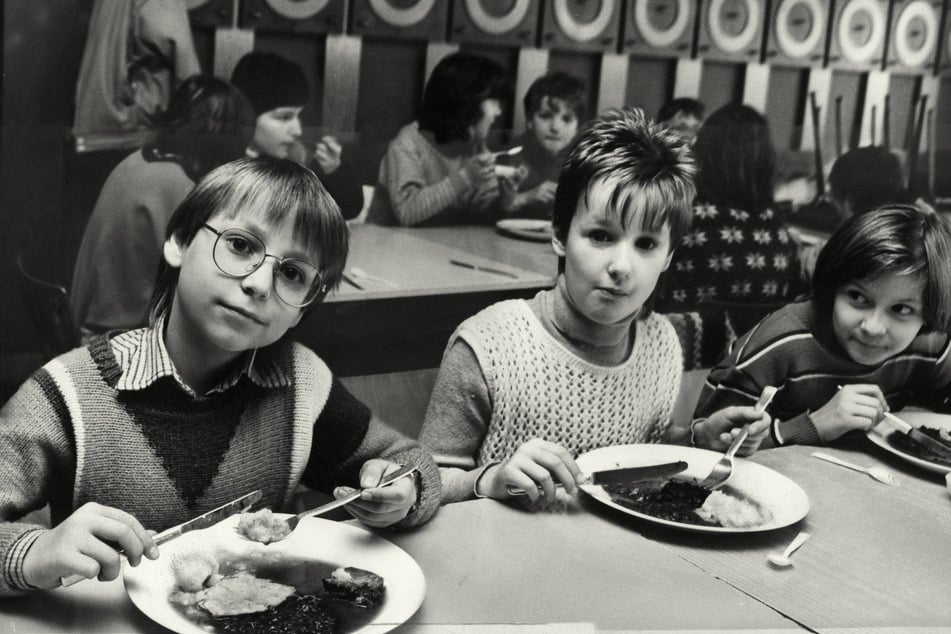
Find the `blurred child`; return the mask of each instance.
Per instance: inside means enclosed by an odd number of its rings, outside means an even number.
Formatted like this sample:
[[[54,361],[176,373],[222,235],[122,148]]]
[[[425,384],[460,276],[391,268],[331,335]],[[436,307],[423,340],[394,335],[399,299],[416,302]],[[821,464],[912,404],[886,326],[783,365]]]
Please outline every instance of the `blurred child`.
[[[55,586],[67,574],[113,580],[120,570],[119,546],[133,565],[159,554],[147,529],[160,530],[182,522],[258,488],[265,492],[261,503],[279,510],[287,506],[299,482],[340,496],[356,486],[373,487],[385,473],[410,462],[420,468],[420,477],[369,490],[347,507],[353,516],[371,526],[414,526],[429,519],[439,502],[439,474],[431,458],[414,442],[384,425],[336,381],[327,366],[308,348],[282,338],[318,300],[339,283],[348,251],[348,231],[338,208],[311,171],[290,160],[244,158],[218,168],[200,181],[171,218],[147,328],[97,337],[89,345],[55,358],[26,382],[0,411],[0,559],[4,564],[0,593]],[[20,522],[24,515],[49,503],[53,529]]]
[[[559,172],[569,145],[577,134],[580,123],[586,121],[586,87],[582,81],[562,72],[554,72],[537,79],[530,87],[524,98],[527,131],[512,144],[523,149],[504,163],[518,169],[517,175],[512,182],[517,183],[517,192],[508,211],[516,216],[549,220],[552,214],[552,209]],[[502,179],[501,183],[503,187],[509,184],[510,179]]]
[[[665,126],[680,137],[689,143],[693,143],[704,120],[705,108],[703,103],[693,98],[682,97],[671,100],[662,107],[657,116],[657,121]]]
[[[300,114],[310,101],[311,89],[301,66],[274,53],[254,51],[242,56],[233,71],[231,81],[250,101],[257,117],[252,140],[248,148],[249,156],[265,155],[294,160],[314,170],[339,206],[345,218],[350,219],[359,215],[363,205],[362,180],[349,162],[343,160],[343,147],[332,135],[323,135],[311,150],[300,141],[303,131]]]
[[[107,178],[85,229],[76,262],[70,296],[71,314],[84,339],[111,330],[143,327],[147,322],[147,309],[154,283],[169,218],[198,180],[213,168],[243,156],[254,124],[253,110],[241,92],[226,82],[209,76],[196,75],[183,82],[173,95],[156,140],[126,157]]]
[[[493,61],[477,55],[459,52],[447,56],[436,65],[426,85],[416,121],[403,127],[389,145],[381,163],[378,181],[367,219],[374,224],[408,226],[482,223],[494,220],[501,204],[494,156],[488,152],[486,142],[490,130],[508,96],[509,88],[503,69]]]
[[[443,468],[444,503],[475,497],[507,498],[507,485],[527,490],[530,500],[554,498],[556,482],[573,494],[580,471],[572,456],[606,445],[664,440],[680,384],[683,363],[681,348],[671,322],[651,310],[656,281],[669,264],[674,246],[689,227],[693,195],[693,164],[686,145],[633,109],[606,112],[583,132],[566,157],[554,204],[552,247],[560,258],[556,286],[528,300],[510,300],[494,304],[459,326],[446,349],[420,437]],[[769,420],[749,407],[731,409],[732,424],[755,421],[764,432]]]
[[[884,412],[914,405],[951,412],[951,344],[947,333],[951,324],[951,228],[938,216],[906,205],[894,205],[849,218],[820,252],[813,277],[812,300],[792,304],[768,316],[735,343],[731,353],[714,368],[704,386],[695,414],[694,435],[701,443],[717,428],[715,412],[731,405],[753,403],[765,385],[780,387],[771,405],[774,419],[766,445],[829,443],[850,430],[867,430],[882,419]]]

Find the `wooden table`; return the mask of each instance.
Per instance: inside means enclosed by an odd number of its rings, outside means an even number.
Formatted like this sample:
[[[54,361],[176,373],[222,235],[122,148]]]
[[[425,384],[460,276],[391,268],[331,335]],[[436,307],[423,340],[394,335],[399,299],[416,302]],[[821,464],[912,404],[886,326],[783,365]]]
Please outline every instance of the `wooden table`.
[[[719,535],[687,533],[637,520],[582,498],[565,512],[532,514],[492,500],[477,500],[443,507],[429,525],[407,533],[381,532],[415,558],[427,577],[427,595],[419,611],[398,632],[418,634],[443,633],[450,624],[471,624],[476,632],[556,631],[578,632],[588,631],[699,630],[805,630],[839,632],[881,630],[947,632],[951,622],[951,530],[951,498],[940,475],[922,471],[860,438],[822,450],[864,464],[888,467],[901,481],[900,487],[887,487],[866,476],[811,458],[812,447],[790,447],[758,452],[752,459],[792,478],[808,493],[812,509],[798,525],[762,534]],[[37,632],[164,632],[136,610],[124,592],[120,580],[108,583],[84,582],[71,587],[0,602],[0,631],[21,634]],[[765,562],[766,553],[783,548],[799,529],[811,531],[812,539],[794,555],[795,567],[775,570]]]
[[[557,259],[549,243],[517,239],[500,234],[491,226],[470,226],[427,228],[407,228],[357,225],[352,228],[351,250],[347,270],[362,290],[347,282],[315,308],[293,332],[296,338],[316,350],[339,376],[375,374],[437,367],[450,334],[460,322],[491,304],[507,298],[530,297],[542,289],[552,286],[557,270]],[[515,277],[469,269],[451,264],[452,259],[501,270]],[[385,279],[388,283],[353,276],[355,267],[368,274]]]

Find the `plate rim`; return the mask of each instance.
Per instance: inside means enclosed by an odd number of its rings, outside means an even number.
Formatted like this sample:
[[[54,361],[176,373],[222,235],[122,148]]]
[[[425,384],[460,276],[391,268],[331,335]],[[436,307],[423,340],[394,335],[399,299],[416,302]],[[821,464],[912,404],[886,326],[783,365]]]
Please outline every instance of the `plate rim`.
[[[775,522],[749,527],[722,527],[683,523],[656,517],[634,510],[614,502],[600,485],[584,485],[580,487],[589,497],[606,506],[641,520],[675,529],[702,533],[725,534],[746,534],[773,531],[793,525],[803,520],[811,510],[811,500],[803,488],[794,480],[770,467],[737,456],[734,464],[745,465],[744,469],[765,470],[784,480],[801,495],[803,505],[800,513],[793,519],[785,520],[780,523]],[[593,449],[578,456],[579,466],[586,461],[585,456],[608,450],[623,450],[632,449],[653,451],[652,447],[665,448],[659,451],[679,451],[703,455],[708,454],[711,459],[719,459],[723,454],[702,448],[662,443],[629,443],[631,444],[613,445]],[[677,457],[668,455],[662,458],[668,460]]]
[[[514,235],[541,242],[545,242],[550,241],[552,234],[550,221],[528,218],[507,218],[498,220],[495,224],[497,230]],[[549,231],[544,231],[534,230],[529,227],[538,227],[545,226]]]
[[[891,445],[885,437],[873,427],[873,428],[866,430],[866,437],[874,444],[914,465],[932,472],[940,474],[947,474],[951,473],[951,467],[931,462],[904,452],[897,448]]]
[[[419,610],[425,600],[428,588],[425,574],[417,561],[404,549],[374,532],[364,527],[317,517],[304,518],[301,526],[322,524],[326,527],[330,527],[339,534],[350,534],[363,540],[369,537],[379,540],[378,544],[413,566],[411,570],[413,588],[418,586],[418,595],[411,600],[412,610],[406,607],[407,612],[404,620],[389,619],[385,622],[372,621],[348,634],[378,634],[389,631],[410,620]],[[146,606],[153,595],[144,591],[141,595],[129,585],[144,584],[143,576],[147,574],[147,568],[124,565],[122,571],[123,585],[126,595],[140,613],[154,623],[180,634],[189,634],[194,633],[208,634],[208,630],[187,619],[172,608],[173,612],[189,625],[189,629],[183,631],[174,627],[165,621],[160,621],[147,610]],[[211,531],[225,531],[237,523],[239,514],[235,514],[204,530]],[[150,566],[160,565],[161,560],[154,562],[143,558],[143,565]],[[276,517],[292,517],[287,513],[274,513]],[[167,567],[158,574],[166,574]]]

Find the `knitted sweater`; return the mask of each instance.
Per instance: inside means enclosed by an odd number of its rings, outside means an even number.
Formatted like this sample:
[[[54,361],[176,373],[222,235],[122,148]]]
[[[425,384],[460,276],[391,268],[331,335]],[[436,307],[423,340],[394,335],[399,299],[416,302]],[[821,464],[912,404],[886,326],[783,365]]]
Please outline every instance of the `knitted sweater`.
[[[22,560],[43,527],[21,523],[22,516],[49,503],[54,526],[86,502],[94,501],[130,512],[148,529],[164,530],[256,489],[263,489],[262,503],[279,511],[288,505],[299,482],[328,493],[337,485],[357,486],[360,468],[367,459],[380,457],[403,464],[418,464],[422,476],[417,509],[400,524],[407,527],[427,521],[439,504],[439,473],[432,459],[416,443],[381,423],[334,379],[327,367],[313,352],[297,343],[283,342],[247,355],[245,366],[199,398],[180,382],[156,329],[147,328],[123,333],[113,338],[95,337],[89,345],[55,358],[26,382],[0,411],[0,595],[28,588],[22,576]]]
[[[402,128],[390,143],[381,163],[378,181],[368,215],[368,221],[375,224],[408,226],[471,223],[480,221],[479,214],[485,209],[474,209],[472,200],[476,191],[461,168],[472,153],[449,156],[442,153],[427,134],[419,130],[418,123],[414,122]]]
[[[927,333],[918,335],[906,350],[876,366],[866,366],[856,363],[843,352],[831,333],[826,333],[818,307],[813,302],[803,302],[790,305],[768,316],[749,332],[737,340],[731,351],[711,372],[702,390],[695,413],[695,418],[704,418],[726,406],[754,404],[764,386],[771,385],[780,388],[770,405],[770,414],[778,421],[773,438],[765,444],[801,443],[816,444],[822,443],[808,414],[822,407],[835,395],[839,385],[851,383],[878,384],[893,411],[909,405],[917,405],[938,411],[951,412],[951,341],[945,333]]]
[[[497,303],[464,322],[453,335],[447,348],[420,436],[420,443],[432,450],[443,471],[443,503],[472,498],[473,485],[485,466],[509,458],[521,444],[535,437],[559,443],[575,456],[597,447],[625,443],[661,441],[667,427],[680,386],[682,359],[678,338],[668,320],[656,314],[630,325],[634,340],[631,351],[619,364],[607,366],[589,362],[552,334],[542,321],[551,319],[544,305],[557,290],[540,292],[532,301],[510,300]]]

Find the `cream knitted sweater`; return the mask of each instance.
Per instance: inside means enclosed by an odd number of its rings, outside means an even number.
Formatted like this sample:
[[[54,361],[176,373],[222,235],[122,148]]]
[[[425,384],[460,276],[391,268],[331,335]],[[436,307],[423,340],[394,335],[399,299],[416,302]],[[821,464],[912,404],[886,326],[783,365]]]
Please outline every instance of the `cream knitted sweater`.
[[[575,456],[597,447],[636,442],[660,442],[667,428],[680,385],[683,358],[677,336],[668,319],[655,314],[631,324],[634,343],[629,355],[620,364],[608,366],[588,362],[548,331],[528,301],[514,300],[497,303],[464,322],[451,338],[420,437],[421,444],[432,450],[443,471],[443,503],[472,497],[472,486],[484,465],[509,458],[521,444],[535,437],[559,443]],[[543,293],[531,302],[546,301]],[[465,368],[467,357],[476,367]]]

